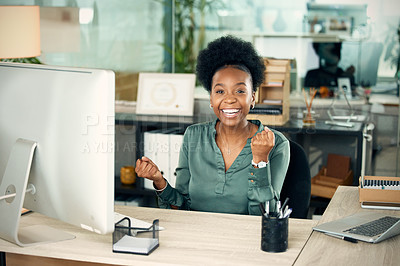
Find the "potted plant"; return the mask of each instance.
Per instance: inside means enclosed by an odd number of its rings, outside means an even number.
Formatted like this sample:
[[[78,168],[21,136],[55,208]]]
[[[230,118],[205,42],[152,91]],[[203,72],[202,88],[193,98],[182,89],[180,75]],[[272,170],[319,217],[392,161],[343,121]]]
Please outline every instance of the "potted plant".
[[[170,14],[164,14],[163,24],[165,32],[172,32],[172,38],[166,33],[166,41],[162,44],[169,56],[166,57],[164,61],[165,68],[168,71],[169,66],[171,66],[170,72],[183,73],[195,73],[196,60],[198,52],[205,47],[205,16],[206,12],[210,13],[214,12],[217,8],[222,6],[221,2],[217,0],[164,0],[165,8],[171,10],[173,18]],[[171,26],[171,20],[173,21]]]
[[[42,62],[36,57],[30,57],[28,58],[20,58],[4,59],[0,59],[1,62],[12,62],[23,63],[38,64],[42,64]]]

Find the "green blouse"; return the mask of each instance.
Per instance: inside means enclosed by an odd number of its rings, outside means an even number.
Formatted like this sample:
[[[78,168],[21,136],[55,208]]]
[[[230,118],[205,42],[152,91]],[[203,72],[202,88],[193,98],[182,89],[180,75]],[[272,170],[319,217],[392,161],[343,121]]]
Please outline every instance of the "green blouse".
[[[269,162],[265,168],[254,168],[251,164],[252,159],[251,138],[248,139],[246,144],[229,169],[225,173],[225,166],[222,154],[216,143],[216,121],[202,123],[189,126],[185,132],[179,158],[179,162],[176,171],[177,175],[175,189],[169,185],[160,193],[158,193],[160,208],[168,208],[172,205],[177,206],[181,209],[212,212],[260,215],[259,203],[274,200],[278,200],[288,166],[290,156],[289,143],[282,133],[271,129],[275,135],[275,145],[269,155]],[[259,120],[252,120],[251,122],[259,127],[257,133],[265,129]]]

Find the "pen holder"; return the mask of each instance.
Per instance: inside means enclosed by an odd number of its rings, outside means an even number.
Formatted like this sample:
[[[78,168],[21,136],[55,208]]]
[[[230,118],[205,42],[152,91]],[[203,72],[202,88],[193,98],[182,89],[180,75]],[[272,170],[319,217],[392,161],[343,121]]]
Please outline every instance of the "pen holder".
[[[262,221],[261,244],[261,250],[268,252],[285,252],[288,247],[288,217],[284,218],[276,218],[275,214],[271,214],[268,218],[262,215]]]

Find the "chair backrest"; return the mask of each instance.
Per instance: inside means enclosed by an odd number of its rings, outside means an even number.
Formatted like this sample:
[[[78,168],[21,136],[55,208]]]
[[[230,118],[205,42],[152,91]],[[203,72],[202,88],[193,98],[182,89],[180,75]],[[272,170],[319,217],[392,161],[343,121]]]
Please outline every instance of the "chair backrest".
[[[292,218],[307,218],[308,211],[310,203],[311,191],[311,177],[308,159],[304,150],[300,145],[290,140],[290,161],[284,183],[281,191],[280,196],[281,201],[283,201],[288,197],[289,199],[288,206],[294,210],[290,216]]]

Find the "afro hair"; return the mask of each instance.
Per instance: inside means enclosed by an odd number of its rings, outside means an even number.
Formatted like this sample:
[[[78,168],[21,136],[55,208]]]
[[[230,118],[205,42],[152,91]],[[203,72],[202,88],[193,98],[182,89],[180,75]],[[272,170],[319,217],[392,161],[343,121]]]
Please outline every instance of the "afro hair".
[[[199,81],[205,88],[209,92],[211,92],[212,83],[212,79],[216,71],[226,66],[232,65],[233,66],[238,66],[239,69],[243,70],[247,68],[250,72],[254,93],[263,81],[264,77],[265,66],[262,58],[258,54],[251,43],[235,37],[228,35],[215,40],[209,43],[207,47],[200,52],[197,59],[196,73]]]

